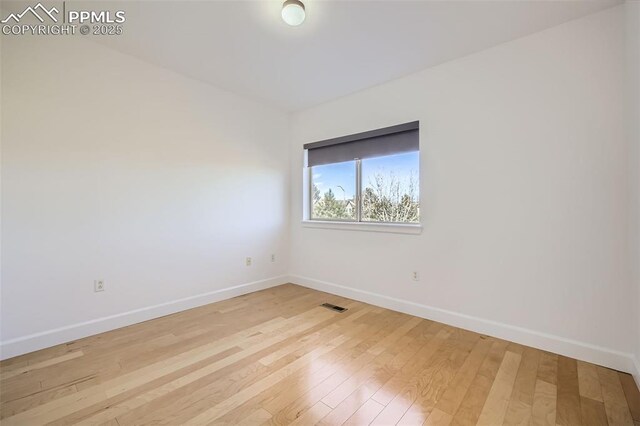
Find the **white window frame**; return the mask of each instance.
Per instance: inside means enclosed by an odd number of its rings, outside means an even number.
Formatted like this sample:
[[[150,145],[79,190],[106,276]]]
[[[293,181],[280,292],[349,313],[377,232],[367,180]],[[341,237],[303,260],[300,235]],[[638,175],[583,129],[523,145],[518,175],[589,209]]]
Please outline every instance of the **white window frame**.
[[[355,199],[356,205],[356,220],[342,219],[312,219],[313,202],[312,195],[313,191],[312,172],[312,167],[309,167],[307,161],[307,152],[305,149],[304,159],[303,188],[303,216],[302,225],[308,228],[359,231],[380,232],[402,234],[421,234],[422,230],[422,213],[420,216],[420,222],[415,223],[403,222],[388,222],[362,221],[361,212],[362,208],[361,204],[362,182],[362,159],[355,159],[356,191]],[[419,203],[422,199],[420,194],[421,190],[421,186],[419,184]]]

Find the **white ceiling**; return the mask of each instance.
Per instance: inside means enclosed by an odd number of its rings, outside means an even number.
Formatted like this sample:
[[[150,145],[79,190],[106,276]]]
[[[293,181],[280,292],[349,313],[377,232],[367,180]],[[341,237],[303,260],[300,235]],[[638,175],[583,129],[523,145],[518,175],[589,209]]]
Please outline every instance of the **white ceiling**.
[[[520,0],[498,1],[469,0],[465,1],[341,1],[306,0],[307,21],[299,27],[289,27],[280,18],[281,0],[236,1],[164,1],[103,3],[107,9],[119,8],[126,11],[125,35],[120,36],[92,38],[117,50],[227,90],[274,105],[288,111],[303,109],[459,57],[497,45],[621,3],[623,0],[524,1]]]

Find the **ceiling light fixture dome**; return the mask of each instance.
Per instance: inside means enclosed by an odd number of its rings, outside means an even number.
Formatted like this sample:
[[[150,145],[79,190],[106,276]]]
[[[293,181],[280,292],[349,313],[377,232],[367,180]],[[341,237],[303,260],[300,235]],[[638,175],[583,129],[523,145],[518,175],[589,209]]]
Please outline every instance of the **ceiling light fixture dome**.
[[[304,4],[299,0],[286,0],[283,4],[281,15],[283,20],[290,26],[297,26],[303,23],[306,17],[305,8]]]

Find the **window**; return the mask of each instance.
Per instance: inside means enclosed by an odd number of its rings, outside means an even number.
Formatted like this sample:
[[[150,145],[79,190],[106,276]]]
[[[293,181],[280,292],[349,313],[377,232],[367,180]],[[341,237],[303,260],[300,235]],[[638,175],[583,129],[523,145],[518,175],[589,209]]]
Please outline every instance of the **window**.
[[[306,145],[309,176],[309,220],[379,223],[419,223],[420,214],[419,203],[419,158],[418,121],[392,127],[314,143]]]
[[[342,220],[353,221],[357,220],[356,209],[356,161],[344,162],[313,166],[312,171],[311,218],[325,220]]]
[[[419,151],[361,160],[362,180],[362,188],[361,192],[362,206],[361,220],[377,222],[404,222],[415,223],[419,222]]]

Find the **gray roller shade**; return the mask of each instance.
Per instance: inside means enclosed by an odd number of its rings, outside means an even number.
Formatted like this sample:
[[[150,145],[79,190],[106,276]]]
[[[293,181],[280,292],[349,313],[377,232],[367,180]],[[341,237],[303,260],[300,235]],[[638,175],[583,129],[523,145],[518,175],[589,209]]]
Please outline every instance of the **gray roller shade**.
[[[381,156],[417,151],[419,150],[419,121],[408,123],[342,137],[311,143],[304,145],[304,149],[308,150],[308,167],[319,165],[334,163]]]

